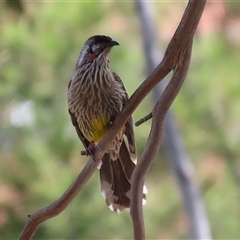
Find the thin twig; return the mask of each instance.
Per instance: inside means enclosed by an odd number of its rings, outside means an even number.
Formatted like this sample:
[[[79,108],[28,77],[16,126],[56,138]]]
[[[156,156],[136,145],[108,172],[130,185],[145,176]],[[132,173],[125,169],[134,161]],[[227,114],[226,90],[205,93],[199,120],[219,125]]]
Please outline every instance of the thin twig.
[[[145,122],[151,119],[152,117],[152,112],[150,113],[136,122],[135,121],[135,126],[139,126]]]

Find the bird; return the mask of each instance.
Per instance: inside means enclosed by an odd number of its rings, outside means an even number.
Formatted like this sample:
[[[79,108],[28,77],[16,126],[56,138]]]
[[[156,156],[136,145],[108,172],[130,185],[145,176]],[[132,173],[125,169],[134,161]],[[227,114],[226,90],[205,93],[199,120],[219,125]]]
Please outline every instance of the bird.
[[[72,123],[76,130],[78,136],[86,149],[87,156],[93,154],[96,146],[103,137],[105,133],[111,126],[114,121],[128,101],[128,96],[123,83],[118,75],[109,69],[110,62],[108,58],[110,51],[114,46],[118,46],[120,44],[109,36],[101,35],[94,35],[85,42],[80,52],[75,68],[75,73],[69,83],[67,95],[68,109]],[[134,131],[133,117],[131,116],[110,144],[102,159],[99,166],[101,191],[104,198],[110,210],[120,213],[125,209],[130,208],[131,192],[131,177],[136,165],[136,149]],[[142,199],[144,205],[146,202],[146,187],[144,186]]]

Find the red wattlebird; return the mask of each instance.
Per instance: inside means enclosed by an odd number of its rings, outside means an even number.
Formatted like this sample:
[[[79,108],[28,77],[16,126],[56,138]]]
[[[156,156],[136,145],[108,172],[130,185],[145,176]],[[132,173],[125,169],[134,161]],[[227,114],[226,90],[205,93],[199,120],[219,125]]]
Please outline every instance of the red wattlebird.
[[[88,153],[94,151],[95,146],[102,138],[104,134],[122,109],[128,100],[128,96],[121,80],[116,74],[109,69],[109,64],[108,55],[112,47],[120,44],[107,36],[97,35],[90,38],[85,42],[76,65],[76,72],[69,83],[67,95],[69,111],[74,126],[80,139],[85,147]],[[107,204],[111,210],[118,212],[122,211],[130,206],[131,194],[131,178],[136,162],[136,152],[132,116],[115,137],[102,159],[102,163],[100,169],[100,176],[102,196],[106,199]],[[143,202],[147,198],[143,192]]]

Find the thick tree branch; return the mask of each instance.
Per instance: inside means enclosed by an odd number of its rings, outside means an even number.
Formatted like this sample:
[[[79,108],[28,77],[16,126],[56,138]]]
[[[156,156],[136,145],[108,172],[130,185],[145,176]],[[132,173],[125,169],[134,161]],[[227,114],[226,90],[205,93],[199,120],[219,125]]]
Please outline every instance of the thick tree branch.
[[[19,238],[22,240],[31,239],[38,228],[39,224],[61,213],[65,209],[86,183],[93,173],[102,157],[107,149],[109,144],[129,118],[140,103],[153,88],[156,84],[162,80],[171,70],[175,68],[176,64],[179,63],[179,57],[185,52],[187,44],[191,41],[205,4],[205,1],[197,1],[191,0],[189,3],[182,20],[167,49],[164,59],[150,76],[142,83],[129,100],[129,102],[113,123],[111,127],[107,132],[101,141],[96,147],[96,153],[95,151],[94,162],[92,157],[89,159],[86,165],[73,183],[59,199],[48,205],[40,209],[31,215],[22,232]],[[136,172],[134,175],[138,176],[139,167],[137,166]],[[161,111],[167,111],[168,108],[164,107]],[[136,187],[136,182],[133,177],[133,183]],[[143,161],[138,164],[144,164],[145,161]],[[135,196],[132,201],[136,201]],[[152,129],[155,129],[154,124]]]

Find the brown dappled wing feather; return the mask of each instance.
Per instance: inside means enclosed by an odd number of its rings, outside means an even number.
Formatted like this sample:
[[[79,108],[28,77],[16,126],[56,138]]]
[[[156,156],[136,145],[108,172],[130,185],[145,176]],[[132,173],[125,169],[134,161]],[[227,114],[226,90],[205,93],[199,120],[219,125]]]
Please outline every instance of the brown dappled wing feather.
[[[134,130],[134,126],[133,117],[131,116],[127,122],[126,121],[126,125],[125,123],[126,129],[125,134],[127,138],[129,147],[129,152],[130,150],[132,160],[135,160],[136,158],[136,148],[135,143]],[[126,90],[122,81],[118,75],[117,74],[113,72],[113,75],[116,81],[118,81],[121,85],[126,94],[126,96],[123,100],[123,105],[124,107],[128,100],[128,94],[127,96]]]
[[[69,115],[70,113],[72,123],[76,130],[77,134],[79,138],[83,144],[86,150],[87,148],[88,150],[88,147],[90,143],[84,136],[82,132],[80,130],[78,125],[77,120],[73,113],[69,110],[71,109],[68,109]],[[71,79],[68,85],[68,90],[71,84]]]
[[[77,121],[73,113],[72,114],[69,109],[69,112],[69,113],[71,117],[72,123],[75,128],[79,138],[82,142],[86,150],[87,148],[88,150],[88,147],[90,143],[84,136],[80,130],[78,125],[77,122]]]

